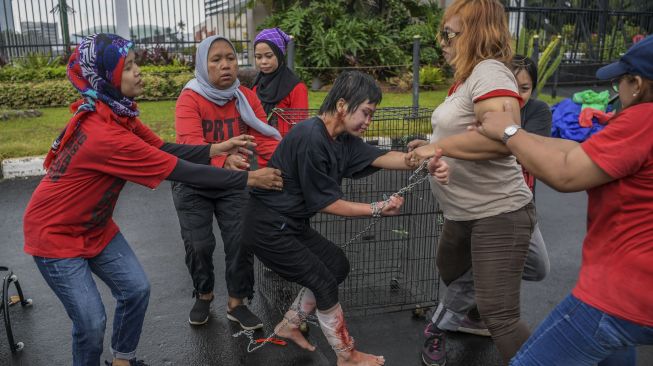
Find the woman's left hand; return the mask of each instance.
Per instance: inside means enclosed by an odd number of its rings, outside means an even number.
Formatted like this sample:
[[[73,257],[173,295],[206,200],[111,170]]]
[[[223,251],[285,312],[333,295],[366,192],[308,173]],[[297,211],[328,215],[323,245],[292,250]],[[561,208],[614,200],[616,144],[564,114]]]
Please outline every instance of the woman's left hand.
[[[216,154],[211,154],[211,157],[220,153],[237,154],[239,153],[248,156],[253,154],[252,149],[257,146],[254,142],[254,137],[250,135],[241,135],[230,138],[226,141],[212,145],[212,153],[215,146]]]

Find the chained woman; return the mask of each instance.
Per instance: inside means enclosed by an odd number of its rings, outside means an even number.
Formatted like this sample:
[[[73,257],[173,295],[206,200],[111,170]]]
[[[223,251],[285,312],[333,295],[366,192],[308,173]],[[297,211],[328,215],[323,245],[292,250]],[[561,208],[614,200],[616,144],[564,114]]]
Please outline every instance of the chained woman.
[[[399,214],[404,198],[392,195],[387,201],[364,203],[344,200],[341,184],[343,178],[362,178],[380,169],[412,169],[414,165],[406,163],[405,153],[382,150],[366,143],[360,138],[370,126],[376,107],[381,100],[381,91],[371,76],[358,72],[345,72],[339,75],[320,108],[319,115],[297,124],[280,143],[268,164],[283,171],[284,189],[280,191],[261,189],[253,190],[245,215],[243,227],[243,243],[253,248],[255,254],[263,264],[286,280],[297,283],[304,287],[295,302],[275,329],[276,334],[291,339],[304,349],[314,350],[298,329],[301,318],[316,311],[320,326],[329,343],[336,352],[338,365],[384,365],[383,357],[362,353],[355,348],[353,338],[349,336],[342,308],[338,299],[338,285],[347,277],[350,267],[344,252],[341,248],[321,235],[310,226],[310,218],[319,212],[346,217],[390,216]],[[430,171],[439,182],[446,183],[448,176],[448,165],[436,158],[430,161]]]

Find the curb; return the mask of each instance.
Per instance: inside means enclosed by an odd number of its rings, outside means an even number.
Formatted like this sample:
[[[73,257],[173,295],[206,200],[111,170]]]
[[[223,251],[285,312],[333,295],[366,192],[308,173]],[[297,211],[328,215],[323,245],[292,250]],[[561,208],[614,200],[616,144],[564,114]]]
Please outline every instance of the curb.
[[[2,160],[0,175],[3,179],[8,179],[22,177],[40,176],[45,175],[45,171],[43,168],[43,164],[45,156],[35,156],[31,157],[14,158]]]

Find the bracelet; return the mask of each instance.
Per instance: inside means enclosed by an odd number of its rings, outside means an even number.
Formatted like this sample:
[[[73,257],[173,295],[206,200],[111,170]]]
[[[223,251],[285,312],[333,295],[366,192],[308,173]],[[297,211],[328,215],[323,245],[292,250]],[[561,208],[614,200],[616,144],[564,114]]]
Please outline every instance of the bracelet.
[[[383,207],[379,207],[378,202],[374,202],[370,203],[372,211],[372,217],[374,218],[378,218],[382,216],[381,214],[382,208]]]

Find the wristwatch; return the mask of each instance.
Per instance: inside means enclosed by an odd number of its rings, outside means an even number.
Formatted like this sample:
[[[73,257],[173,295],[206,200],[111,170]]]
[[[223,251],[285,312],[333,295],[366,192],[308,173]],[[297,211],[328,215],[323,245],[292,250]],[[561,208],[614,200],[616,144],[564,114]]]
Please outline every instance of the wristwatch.
[[[513,124],[505,128],[502,140],[503,143],[506,144],[509,138],[516,134],[518,130],[522,128],[521,126]]]

